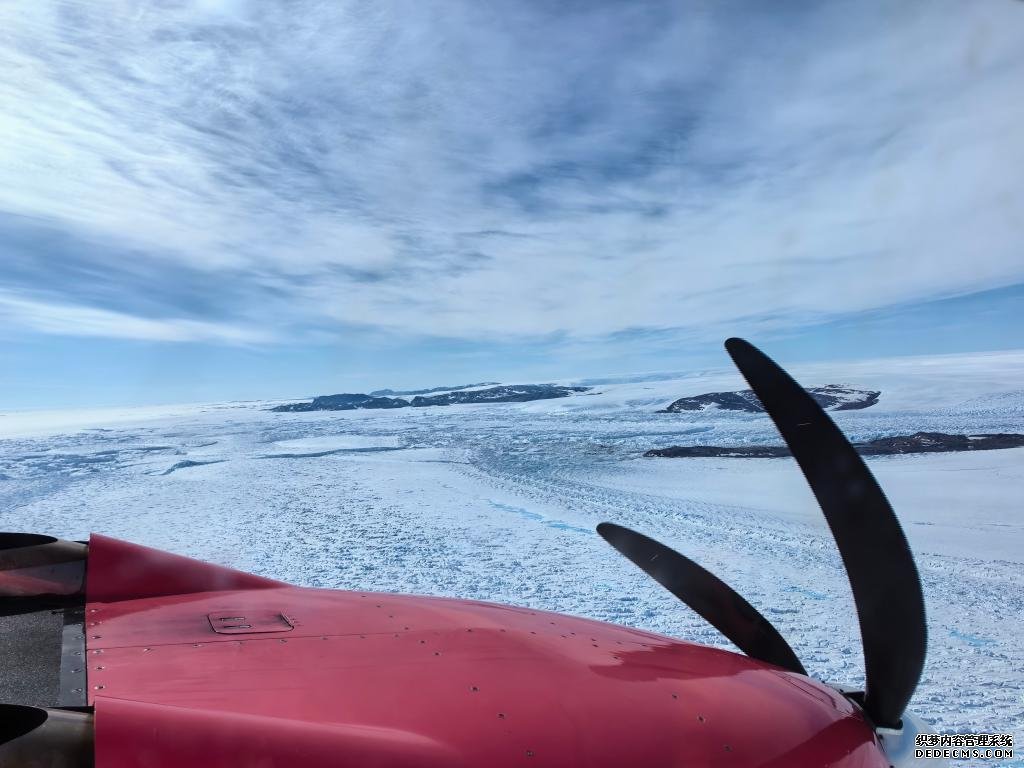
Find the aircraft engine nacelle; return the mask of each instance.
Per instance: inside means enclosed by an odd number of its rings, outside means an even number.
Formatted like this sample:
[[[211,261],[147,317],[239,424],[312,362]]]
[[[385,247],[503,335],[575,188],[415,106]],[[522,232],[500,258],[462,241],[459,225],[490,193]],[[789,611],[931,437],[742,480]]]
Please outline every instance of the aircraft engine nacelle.
[[[39,534],[0,532],[0,598],[36,598],[55,595],[64,596],[81,594],[84,588],[85,564],[89,547],[82,543],[63,540]]]
[[[54,709],[0,703],[0,764],[6,768],[88,768],[94,765],[94,744],[93,713],[85,711]]]

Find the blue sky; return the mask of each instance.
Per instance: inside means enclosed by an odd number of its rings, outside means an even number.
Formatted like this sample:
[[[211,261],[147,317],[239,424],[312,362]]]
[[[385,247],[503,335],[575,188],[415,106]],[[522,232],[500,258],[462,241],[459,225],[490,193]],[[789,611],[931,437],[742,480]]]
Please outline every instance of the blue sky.
[[[824,360],[1021,347],[1024,282],[1024,99],[1024,4],[1017,2],[656,3],[317,3],[231,0],[82,2],[23,1],[0,6],[0,259],[0,409],[269,397],[477,380],[583,377],[721,363],[720,340],[741,333],[790,360]]]

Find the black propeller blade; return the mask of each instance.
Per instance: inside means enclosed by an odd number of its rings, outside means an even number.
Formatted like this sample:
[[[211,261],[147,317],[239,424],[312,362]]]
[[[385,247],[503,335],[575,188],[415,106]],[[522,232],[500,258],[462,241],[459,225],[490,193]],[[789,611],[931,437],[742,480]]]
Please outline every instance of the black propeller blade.
[[[926,648],[926,630],[923,594],[913,557],[895,514],[865,463],[816,401],[772,360],[743,339],[730,338],[724,346],[771,417],[811,486],[831,529],[849,577],[860,624],[866,671],[865,713],[879,726],[897,727],[922,673]]]
[[[679,553],[644,535],[615,524],[605,522],[597,525],[597,532],[613,547],[643,570],[715,627],[748,656],[803,674],[807,673],[794,652],[770,622],[730,587],[708,571]]]

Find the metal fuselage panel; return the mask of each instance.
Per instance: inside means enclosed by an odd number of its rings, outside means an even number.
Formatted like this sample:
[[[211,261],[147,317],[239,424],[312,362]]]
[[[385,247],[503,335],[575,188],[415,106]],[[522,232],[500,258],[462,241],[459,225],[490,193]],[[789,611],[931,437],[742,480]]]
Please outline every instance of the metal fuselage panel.
[[[833,766],[869,768],[887,766],[874,733],[856,706],[841,694],[803,676],[736,654],[606,623],[540,611],[465,600],[299,588],[104,537],[92,537],[87,575],[85,626],[89,703],[96,707],[96,765],[289,766],[300,758],[303,765],[476,766],[544,765],[549,766]]]
[[[803,677],[730,653],[613,625],[539,611],[448,599],[284,587],[157,597],[87,605],[86,627],[90,704],[103,697],[316,723],[381,728],[423,735],[482,765],[519,764],[527,754],[538,764],[578,765],[679,764],[768,765],[778,759],[789,765],[881,765],[872,731],[851,703],[837,693]],[[248,616],[284,615],[292,629],[221,635],[210,622],[217,613],[240,622]]]

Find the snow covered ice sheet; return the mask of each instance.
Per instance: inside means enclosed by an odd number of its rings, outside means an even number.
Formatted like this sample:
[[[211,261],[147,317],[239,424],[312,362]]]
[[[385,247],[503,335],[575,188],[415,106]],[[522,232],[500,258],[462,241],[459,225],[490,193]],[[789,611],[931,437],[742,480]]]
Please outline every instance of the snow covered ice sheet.
[[[720,411],[657,413],[675,398],[744,385],[725,370],[595,385],[593,392],[551,401],[376,411],[270,413],[270,403],[235,403],[93,412],[0,415],[0,529],[44,532],[79,540],[96,531],[305,585],[463,596],[580,614],[728,648],[725,639],[604,543],[592,530],[603,519],[638,528],[687,554],[725,579],[780,628],[813,676],[850,685],[863,682],[858,627],[844,572],[826,526],[794,463],[788,459],[644,459],[643,450],[671,445],[779,443],[766,416]],[[1020,499],[1024,497],[1024,448],[999,451],[878,458],[869,462],[894,504],[918,559],[929,612],[929,658],[912,707],[944,731],[1007,731],[1024,723],[1024,548]],[[837,383],[883,390],[877,407],[832,415],[853,439],[919,432],[1024,432],[1024,354],[1012,353],[794,368],[806,385]]]

